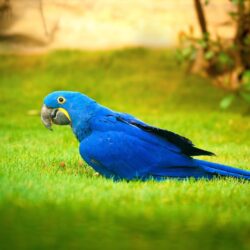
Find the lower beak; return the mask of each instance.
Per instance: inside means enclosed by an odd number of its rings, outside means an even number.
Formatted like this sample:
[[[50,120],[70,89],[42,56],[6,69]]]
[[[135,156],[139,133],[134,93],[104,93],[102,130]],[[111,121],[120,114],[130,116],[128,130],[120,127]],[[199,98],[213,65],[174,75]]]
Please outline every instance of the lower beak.
[[[67,125],[71,124],[71,121],[69,116],[66,110],[60,109],[62,108],[57,109],[49,108],[45,105],[43,105],[41,111],[41,118],[42,122],[45,126],[47,128],[50,130],[52,130],[52,125],[53,123],[59,125]]]

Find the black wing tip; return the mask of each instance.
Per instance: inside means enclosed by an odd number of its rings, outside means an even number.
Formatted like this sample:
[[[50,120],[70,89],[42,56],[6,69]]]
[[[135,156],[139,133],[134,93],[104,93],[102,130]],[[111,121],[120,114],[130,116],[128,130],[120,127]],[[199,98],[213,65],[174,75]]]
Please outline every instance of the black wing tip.
[[[205,150],[194,147],[193,147],[191,151],[190,148],[188,154],[191,156],[198,156],[202,155],[207,156],[216,156],[216,154],[212,152]]]

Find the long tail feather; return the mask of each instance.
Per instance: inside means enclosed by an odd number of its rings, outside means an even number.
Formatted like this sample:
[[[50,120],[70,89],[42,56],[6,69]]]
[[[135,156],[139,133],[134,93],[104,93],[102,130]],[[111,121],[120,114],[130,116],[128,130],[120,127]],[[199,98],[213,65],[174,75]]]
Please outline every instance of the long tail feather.
[[[224,165],[210,162],[201,160],[195,160],[198,165],[208,172],[213,174],[216,175],[229,176],[237,178],[250,180],[250,171],[240,169]]]

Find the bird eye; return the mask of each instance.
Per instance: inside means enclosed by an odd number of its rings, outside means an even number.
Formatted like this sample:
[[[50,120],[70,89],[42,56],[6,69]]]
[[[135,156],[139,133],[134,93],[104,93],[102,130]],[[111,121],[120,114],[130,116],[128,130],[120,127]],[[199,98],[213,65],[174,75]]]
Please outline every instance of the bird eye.
[[[61,96],[57,98],[58,103],[62,104],[66,102],[66,99],[63,97]]]

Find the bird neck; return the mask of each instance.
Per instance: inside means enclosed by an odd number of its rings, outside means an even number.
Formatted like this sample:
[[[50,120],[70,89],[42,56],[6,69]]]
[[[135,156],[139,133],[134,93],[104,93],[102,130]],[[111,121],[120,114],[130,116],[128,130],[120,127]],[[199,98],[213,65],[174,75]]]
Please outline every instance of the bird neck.
[[[90,120],[93,116],[95,112],[98,107],[98,105],[95,101],[91,101],[88,103],[83,105],[79,105],[79,109],[75,109],[70,112],[71,124],[71,125],[73,132],[80,143],[84,138],[85,138],[91,133],[90,122]]]

